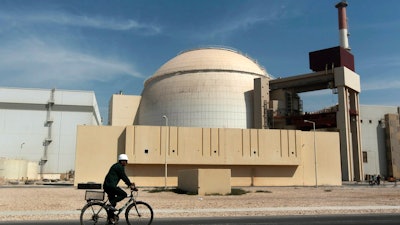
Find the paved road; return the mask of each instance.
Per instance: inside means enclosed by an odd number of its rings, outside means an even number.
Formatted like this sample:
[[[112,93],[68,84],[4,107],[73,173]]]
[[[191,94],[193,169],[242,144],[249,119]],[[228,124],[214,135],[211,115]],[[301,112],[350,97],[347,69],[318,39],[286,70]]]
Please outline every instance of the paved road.
[[[265,225],[396,225],[400,225],[400,214],[398,215],[366,215],[362,216],[358,215],[335,215],[323,216],[319,215],[311,216],[294,216],[254,217],[245,217],[223,218],[198,218],[195,220],[191,219],[176,219],[173,221],[155,221],[154,225],[207,225]]]
[[[304,216],[285,216],[257,217],[234,217],[204,218],[172,218],[156,219],[152,225],[177,225],[175,224],[184,225],[244,225],[242,224],[251,225],[396,225],[400,224],[400,214],[374,214],[372,215],[326,215]],[[24,221],[22,222],[0,222],[0,224],[19,225],[34,225],[50,225],[54,224],[61,225],[76,225],[80,223],[77,221]],[[126,225],[126,223],[121,221],[119,225]]]

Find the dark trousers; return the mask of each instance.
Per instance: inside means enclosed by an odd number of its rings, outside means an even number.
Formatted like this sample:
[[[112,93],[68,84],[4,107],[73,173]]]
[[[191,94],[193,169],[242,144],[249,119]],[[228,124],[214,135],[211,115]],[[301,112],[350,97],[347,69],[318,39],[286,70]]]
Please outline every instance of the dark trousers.
[[[111,205],[115,207],[117,203],[118,202],[122,200],[127,197],[127,193],[125,191],[118,187],[104,187],[104,191],[108,194],[109,201]]]

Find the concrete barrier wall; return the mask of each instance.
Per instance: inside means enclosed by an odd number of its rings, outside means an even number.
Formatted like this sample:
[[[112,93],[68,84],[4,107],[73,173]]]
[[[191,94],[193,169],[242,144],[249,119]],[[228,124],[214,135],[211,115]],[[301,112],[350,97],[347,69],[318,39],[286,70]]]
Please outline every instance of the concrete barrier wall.
[[[75,183],[96,182],[102,183],[109,167],[117,161],[117,155],[121,153],[127,153],[130,159],[126,168],[128,176],[140,186],[165,186],[165,161],[168,167],[167,186],[178,186],[178,171],[192,169],[231,169],[231,186],[290,186],[294,185],[311,186],[318,180],[318,185],[341,185],[340,147],[338,132],[305,132],[293,130],[224,129],[167,127],[151,126],[129,126],[125,127],[105,126],[78,126],[76,161]],[[316,144],[314,152],[314,134],[316,138]],[[317,154],[317,163],[315,159],[315,150]],[[317,174],[314,172],[317,165]]]

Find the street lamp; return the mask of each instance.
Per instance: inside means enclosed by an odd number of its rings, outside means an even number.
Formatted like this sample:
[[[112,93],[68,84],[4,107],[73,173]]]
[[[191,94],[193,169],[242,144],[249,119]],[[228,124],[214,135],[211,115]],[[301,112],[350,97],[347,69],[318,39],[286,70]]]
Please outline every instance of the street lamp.
[[[313,121],[308,120],[304,120],[305,123],[312,123],[313,127],[314,139],[314,156],[315,172],[315,182],[316,182],[315,186],[318,187],[318,180],[317,176],[318,178],[317,169],[317,158],[316,145],[316,141],[315,126],[315,122]]]
[[[167,164],[167,152],[169,148],[168,145],[169,147],[169,132],[168,121],[168,117],[165,115],[163,115],[162,118],[165,119],[166,131],[166,138],[165,155],[165,185],[164,189],[167,189],[167,175],[168,171]]]
[[[22,151],[23,147],[25,144],[25,142],[22,142],[20,146],[20,153],[16,155],[18,156],[16,158],[21,160],[23,159],[22,154],[23,156]],[[18,183],[20,180],[22,171],[20,170],[22,170],[21,166],[19,166],[18,171]]]

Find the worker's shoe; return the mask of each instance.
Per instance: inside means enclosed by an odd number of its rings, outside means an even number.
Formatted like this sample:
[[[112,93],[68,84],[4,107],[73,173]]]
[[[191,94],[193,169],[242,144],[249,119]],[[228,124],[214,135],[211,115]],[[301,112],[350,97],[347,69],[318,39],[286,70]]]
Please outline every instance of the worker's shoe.
[[[108,218],[108,224],[118,224],[119,218],[117,215],[112,215],[112,216]]]
[[[111,217],[108,221],[108,224],[115,224],[115,220],[112,218]]]
[[[111,204],[107,204],[106,207],[107,210],[112,212],[117,211],[119,210],[117,209],[113,206]]]

